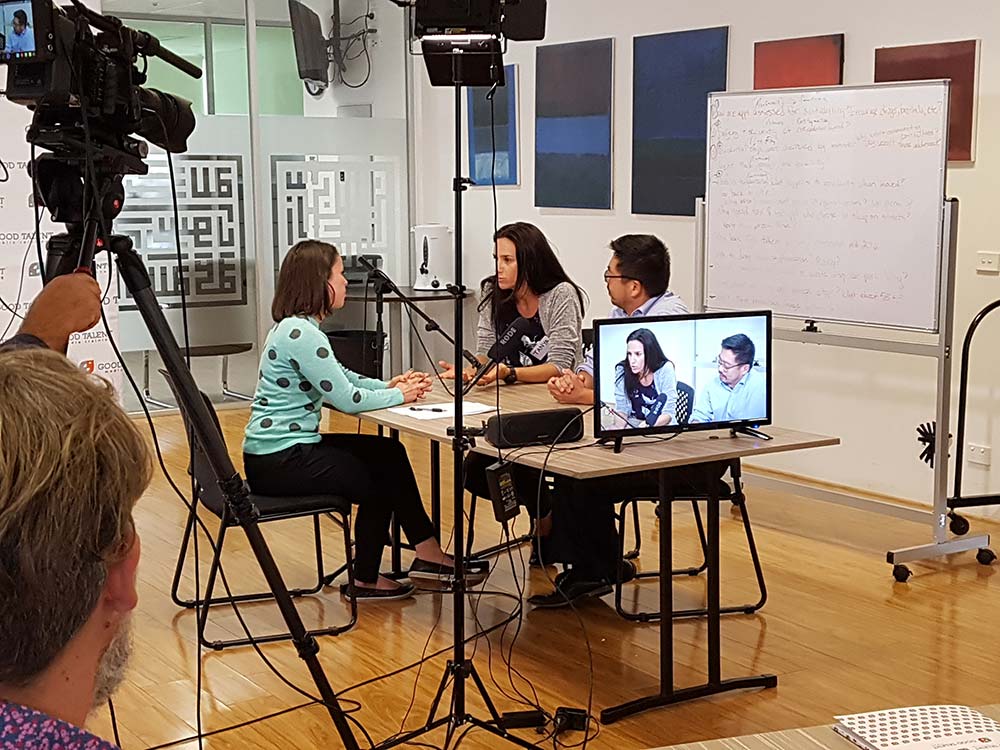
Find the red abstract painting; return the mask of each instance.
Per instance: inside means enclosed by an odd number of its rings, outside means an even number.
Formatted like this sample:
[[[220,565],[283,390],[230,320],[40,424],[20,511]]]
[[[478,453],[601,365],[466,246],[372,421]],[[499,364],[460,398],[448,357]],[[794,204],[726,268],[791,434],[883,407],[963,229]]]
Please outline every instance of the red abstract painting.
[[[979,52],[979,39],[955,42],[880,48],[875,50],[875,82],[925,80],[946,78],[951,80],[949,138],[948,158],[952,161],[974,161],[977,93],[976,86]]]
[[[838,85],[843,83],[844,34],[828,35],[757,42],[754,47],[754,89],[789,88],[828,85]]]

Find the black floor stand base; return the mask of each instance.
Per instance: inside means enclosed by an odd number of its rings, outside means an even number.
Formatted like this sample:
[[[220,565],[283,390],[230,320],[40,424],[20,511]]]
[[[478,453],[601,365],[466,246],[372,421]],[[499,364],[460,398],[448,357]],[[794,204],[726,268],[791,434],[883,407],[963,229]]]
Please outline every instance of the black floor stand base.
[[[427,722],[423,726],[400,735],[378,745],[379,750],[394,747],[411,742],[418,737],[446,726],[446,736],[443,748],[448,750],[457,733],[464,727],[484,730],[516,746],[528,749],[537,748],[537,743],[532,743],[509,733],[501,725],[501,718],[487,692],[486,687],[471,661],[466,661],[457,665],[450,659],[431,704]],[[491,717],[490,721],[484,720],[455,705],[456,695],[460,695],[463,702],[465,698],[464,690],[459,690],[453,697],[453,704],[448,715],[436,719],[437,711],[445,692],[452,681],[463,681],[471,678],[474,683]]]

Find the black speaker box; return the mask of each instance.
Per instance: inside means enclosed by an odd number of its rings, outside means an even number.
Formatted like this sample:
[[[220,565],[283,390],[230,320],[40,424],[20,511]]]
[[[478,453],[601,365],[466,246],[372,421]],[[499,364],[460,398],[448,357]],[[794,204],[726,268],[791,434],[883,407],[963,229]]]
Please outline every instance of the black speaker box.
[[[510,448],[535,445],[550,445],[556,443],[576,442],[582,439],[584,427],[582,411],[577,408],[562,408],[556,409],[504,414],[492,417],[487,422],[485,435],[488,442],[499,448]]]

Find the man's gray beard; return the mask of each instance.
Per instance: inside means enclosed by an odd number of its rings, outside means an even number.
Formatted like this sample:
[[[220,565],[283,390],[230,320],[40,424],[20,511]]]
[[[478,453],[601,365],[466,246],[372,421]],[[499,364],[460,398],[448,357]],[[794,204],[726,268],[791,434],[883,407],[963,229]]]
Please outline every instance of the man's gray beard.
[[[132,621],[130,615],[127,619],[123,620],[117,632],[99,662],[95,678],[94,709],[106,702],[113,694],[123,681],[127,670],[127,666],[132,652]]]

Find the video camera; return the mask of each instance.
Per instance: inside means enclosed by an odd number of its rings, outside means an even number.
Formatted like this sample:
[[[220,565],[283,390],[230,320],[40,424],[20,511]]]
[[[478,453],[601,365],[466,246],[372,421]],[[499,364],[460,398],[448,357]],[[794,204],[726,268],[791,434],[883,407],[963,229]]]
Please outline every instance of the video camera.
[[[145,64],[140,71],[136,61],[155,56],[197,79],[202,70],[162,47],[156,38],[145,32],[131,29],[113,16],[102,15],[73,0],[71,6],[57,7],[49,0],[0,0],[0,63],[8,66],[6,97],[34,111],[26,141],[49,152],[34,159],[31,168],[36,202],[47,207],[53,220],[67,224],[67,231],[49,239],[45,279],[92,265],[95,248],[108,246],[112,222],[124,205],[123,175],[147,173],[148,145],[135,135],[172,153],[183,153],[196,122],[190,101],[141,85],[146,82]]]
[[[157,39],[145,32],[130,29],[115,17],[98,14],[78,2],[61,9],[48,0],[0,0],[0,30],[5,42],[0,48],[0,63],[9,65],[6,92],[8,99],[36,111],[32,129],[40,130],[48,126],[71,128],[82,125],[82,117],[89,117],[96,139],[104,145],[132,150],[124,138],[134,133],[176,154],[186,150],[186,140],[194,128],[194,117],[190,102],[153,89],[142,88],[147,76],[134,65],[139,57],[156,56],[195,78],[201,77],[200,69],[162,47]],[[29,130],[29,140],[47,148],[49,144],[33,141]]]

